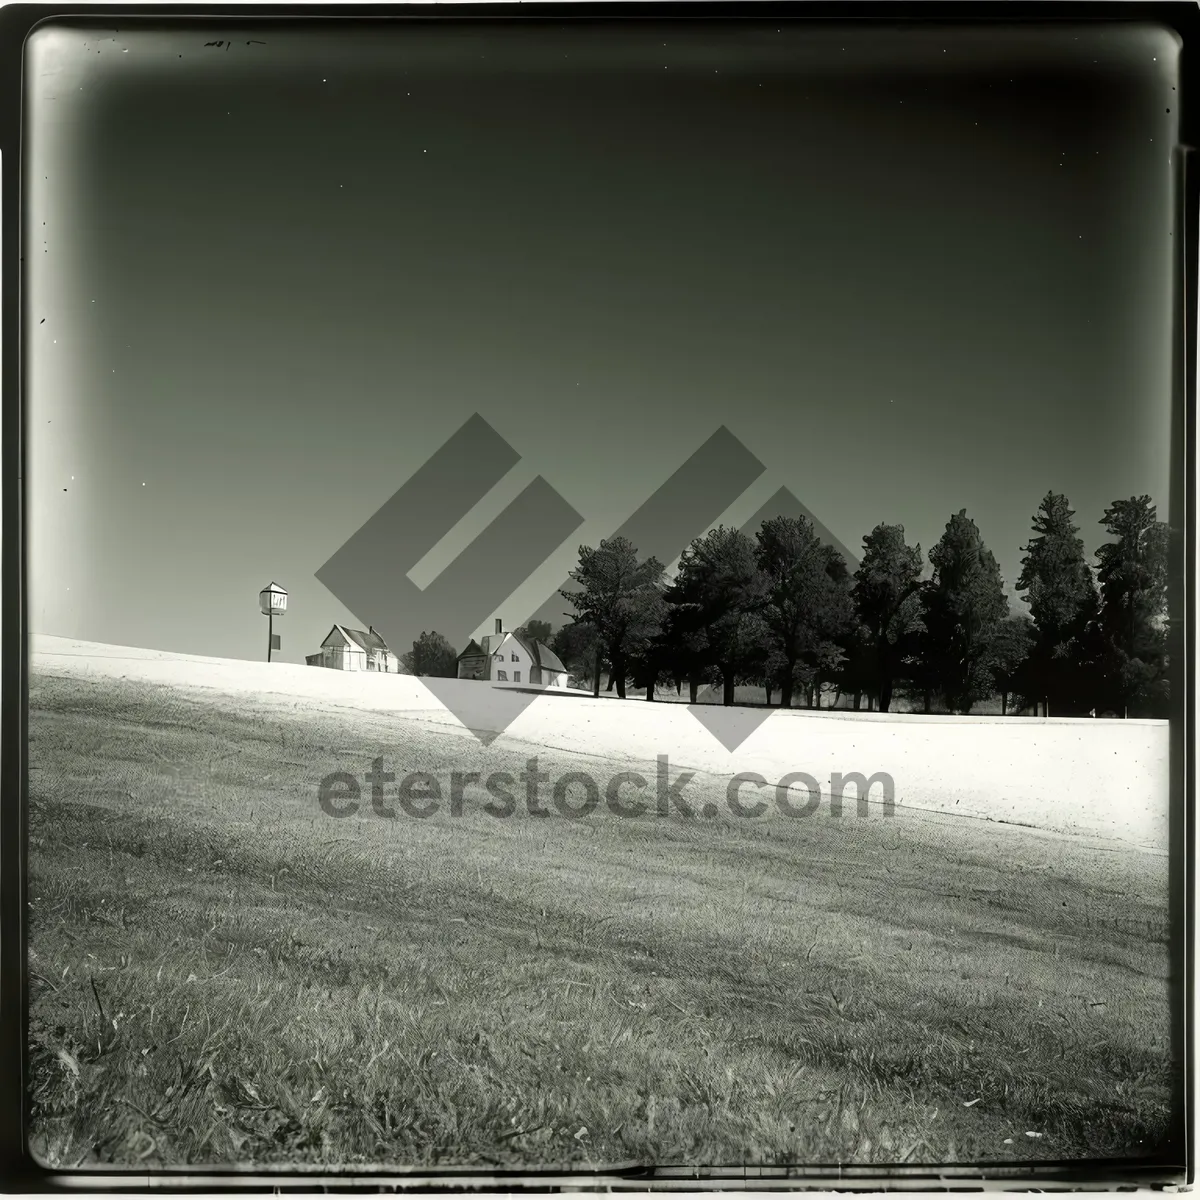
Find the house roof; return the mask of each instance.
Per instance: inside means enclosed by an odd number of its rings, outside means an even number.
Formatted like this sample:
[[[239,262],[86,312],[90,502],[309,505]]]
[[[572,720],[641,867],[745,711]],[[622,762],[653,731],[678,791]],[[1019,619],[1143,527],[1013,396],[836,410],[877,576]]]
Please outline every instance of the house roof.
[[[513,631],[505,631],[499,635],[486,635],[482,640],[482,644],[473,638],[458,656],[458,661],[470,657],[486,657],[500,652],[508,640],[512,639],[526,651],[532,662],[541,668],[549,671],[566,673],[566,668],[556,654],[544,642],[534,642]]]
[[[388,651],[388,646],[382,637],[373,630],[363,631],[346,628],[346,633],[365,650],[372,652]]]
[[[322,644],[326,644],[334,632],[339,632],[348,644],[352,644],[367,652],[390,652],[386,643],[378,633],[351,629],[344,626],[335,624]]]
[[[535,642],[534,647],[534,653],[539,666],[548,670],[560,672],[566,672],[565,666],[554,652],[544,642]]]
[[[479,643],[480,647],[479,653],[485,655],[494,655],[501,652],[508,639],[515,636],[507,630],[497,634],[484,635]]]
[[[519,633],[512,632],[503,635],[505,639],[510,637],[525,649],[534,663],[544,669],[551,671],[565,672],[566,668],[554,653],[545,643],[533,640]]]

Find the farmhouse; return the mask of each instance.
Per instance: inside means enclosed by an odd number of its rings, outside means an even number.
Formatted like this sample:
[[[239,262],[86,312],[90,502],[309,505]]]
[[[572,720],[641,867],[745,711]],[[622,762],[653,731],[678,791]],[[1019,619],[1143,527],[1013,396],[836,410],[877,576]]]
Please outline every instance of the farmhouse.
[[[520,633],[504,631],[501,619],[496,618],[494,634],[484,636],[478,643],[473,639],[458,657],[458,678],[565,688],[568,676],[565,666],[548,646]]]
[[[306,665],[348,671],[373,671],[389,673],[405,673],[399,657],[390,651],[383,638],[371,627],[365,632],[335,624],[323,642],[319,653],[306,656]]]

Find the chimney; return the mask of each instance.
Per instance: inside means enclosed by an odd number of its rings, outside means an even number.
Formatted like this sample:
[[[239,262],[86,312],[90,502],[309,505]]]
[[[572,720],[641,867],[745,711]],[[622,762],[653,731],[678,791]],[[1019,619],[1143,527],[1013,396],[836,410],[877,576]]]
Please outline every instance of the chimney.
[[[374,636],[375,635],[375,631],[373,627],[373,625],[369,625],[369,633]]]
[[[503,631],[502,624],[502,620],[499,618],[495,618],[495,633],[500,635]]]

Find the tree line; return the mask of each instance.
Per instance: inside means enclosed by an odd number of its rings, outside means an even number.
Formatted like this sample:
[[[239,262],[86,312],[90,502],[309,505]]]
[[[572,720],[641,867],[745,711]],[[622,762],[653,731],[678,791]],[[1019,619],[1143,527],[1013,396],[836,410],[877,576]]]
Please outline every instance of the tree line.
[[[1066,497],[1049,492],[1035,513],[1016,588],[1030,612],[1012,614],[997,560],[964,510],[953,515],[929,555],[929,578],[920,545],[907,545],[903,525],[880,523],[864,537],[862,562],[852,574],[842,554],[821,541],[805,517],[778,517],[765,521],[753,537],[735,528],[718,527],[689,544],[672,579],[655,557],[642,558],[630,540],[617,536],[579,549],[579,560],[562,595],[573,611],[551,639],[547,622],[531,622],[525,630],[550,644],[575,679],[588,679],[599,696],[603,673],[620,698],[631,684],[653,702],[657,689],[670,687],[694,703],[702,686],[720,686],[724,705],[733,703],[738,684],[765,688],[767,703],[819,705],[826,686],[853,698],[853,706],[888,712],[898,695],[926,711],[968,712],[979,702],[999,695],[1003,710],[1065,715],[1165,716],[1169,699],[1167,637],[1168,532],[1149,496],[1113,501],[1099,521],[1111,539],[1098,547],[1091,564]]]

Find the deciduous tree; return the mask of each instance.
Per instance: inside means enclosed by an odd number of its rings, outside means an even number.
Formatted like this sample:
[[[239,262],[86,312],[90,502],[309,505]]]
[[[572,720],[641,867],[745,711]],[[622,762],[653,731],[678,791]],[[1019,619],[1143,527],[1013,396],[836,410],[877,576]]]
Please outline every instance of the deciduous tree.
[[[547,621],[532,618],[517,629],[516,633],[524,637],[527,641],[540,642],[549,646],[551,641],[552,633],[552,625]]]
[[[401,662],[410,673],[417,676],[440,678],[454,678],[457,674],[457,655],[455,649],[441,633],[433,632],[422,632],[419,638],[413,642],[412,649],[401,656]]]
[[[597,657],[600,652],[600,642],[596,629],[587,622],[570,622],[558,628],[549,645],[567,669],[569,675],[578,681],[582,680],[593,681],[598,673]]]
[[[791,707],[797,663],[808,667],[814,679],[828,678],[842,656],[837,643],[852,625],[853,609],[845,561],[833,548],[822,544],[807,517],[777,517],[765,521],[756,535],[755,559],[762,577],[760,598],[756,610],[775,650],[783,657],[781,707]]]
[[[638,651],[659,631],[665,610],[663,595],[664,567],[655,557],[639,560],[637,550],[627,538],[618,536],[601,542],[598,548],[580,547],[580,561],[570,577],[581,587],[579,591],[563,590],[561,594],[574,609],[578,620],[585,621],[595,629],[616,681],[618,697],[624,698],[627,664],[630,656]],[[593,694],[599,695],[600,674],[596,671]]]

